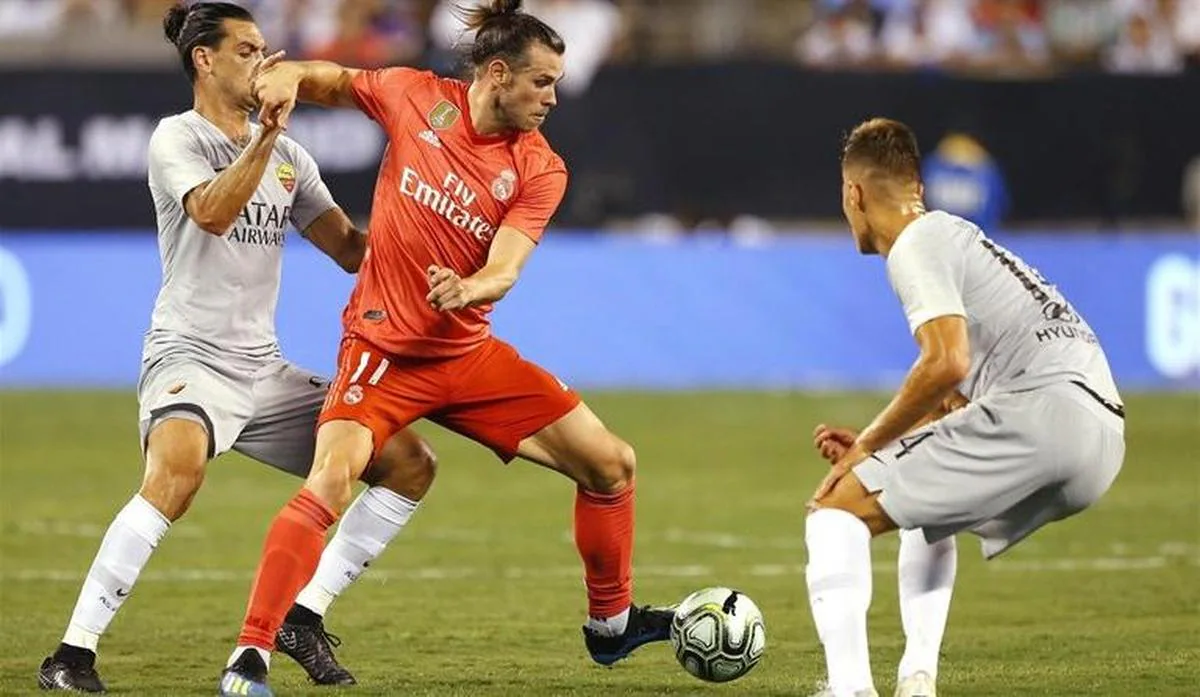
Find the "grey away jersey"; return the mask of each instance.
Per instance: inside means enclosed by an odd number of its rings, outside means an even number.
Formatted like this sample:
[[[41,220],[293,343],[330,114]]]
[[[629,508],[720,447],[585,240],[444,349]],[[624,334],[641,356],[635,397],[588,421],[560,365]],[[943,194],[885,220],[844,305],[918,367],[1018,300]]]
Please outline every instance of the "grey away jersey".
[[[147,347],[177,340],[199,342],[221,352],[255,359],[278,354],[275,313],[281,274],[282,246],[289,221],[302,231],[335,204],[311,156],[293,140],[280,135],[260,185],[231,228],[219,237],[204,231],[185,212],[182,197],[198,185],[214,178],[240,155],[242,150],[212,123],[193,110],[160,120],[149,144],[149,185],[156,208],[162,279],[147,338]],[[251,124],[256,136],[260,127]]]
[[[1066,381],[1079,381],[1115,404],[1121,401],[1106,359],[1093,331],[1056,288],[1025,262],[984,235],[976,225],[945,212],[931,211],[909,224],[897,239],[886,260],[889,281],[902,303],[912,331],[938,316],[959,315],[967,319],[971,356],[971,369],[959,389],[971,401],[987,394],[1023,390]]]

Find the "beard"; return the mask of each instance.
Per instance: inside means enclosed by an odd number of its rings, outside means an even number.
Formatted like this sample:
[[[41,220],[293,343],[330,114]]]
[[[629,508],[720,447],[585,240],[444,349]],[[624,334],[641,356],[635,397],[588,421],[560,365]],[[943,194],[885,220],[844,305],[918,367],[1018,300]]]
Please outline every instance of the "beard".
[[[519,126],[503,103],[500,95],[496,95],[493,101],[492,110],[497,120],[503,127],[513,130],[518,130]]]

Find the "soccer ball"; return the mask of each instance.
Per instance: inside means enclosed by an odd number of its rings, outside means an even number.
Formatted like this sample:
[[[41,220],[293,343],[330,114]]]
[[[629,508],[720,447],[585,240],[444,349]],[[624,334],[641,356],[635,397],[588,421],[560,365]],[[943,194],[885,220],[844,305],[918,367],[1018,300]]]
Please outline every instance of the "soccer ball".
[[[762,613],[751,599],[738,591],[722,587],[714,587],[697,591],[683,600],[676,609],[670,631],[670,637],[677,659],[687,672],[700,679],[711,682],[727,682],[745,675],[760,661],[764,652],[766,638]]]

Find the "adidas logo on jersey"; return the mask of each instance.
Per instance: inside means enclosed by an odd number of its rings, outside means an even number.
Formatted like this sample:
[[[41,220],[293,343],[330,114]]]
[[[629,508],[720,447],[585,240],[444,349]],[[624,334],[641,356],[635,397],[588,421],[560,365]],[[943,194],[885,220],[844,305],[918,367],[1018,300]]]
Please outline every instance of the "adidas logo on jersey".
[[[442,144],[439,138],[432,130],[427,129],[420,132],[417,136],[434,147],[441,148]]]

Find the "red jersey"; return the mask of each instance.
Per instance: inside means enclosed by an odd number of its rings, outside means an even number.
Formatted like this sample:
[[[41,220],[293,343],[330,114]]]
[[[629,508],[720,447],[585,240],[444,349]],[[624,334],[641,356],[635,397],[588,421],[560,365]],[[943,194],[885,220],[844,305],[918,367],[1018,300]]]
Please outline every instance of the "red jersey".
[[[431,264],[450,268],[465,278],[485,266],[493,234],[502,226],[512,226],[537,243],[564,194],[568,176],[563,162],[538,131],[486,137],[474,132],[469,109],[466,83],[403,67],[360,72],[352,82],[353,96],[361,109],[384,128],[389,140],[376,183],[366,253],[343,318],[344,330],[396,355],[423,357],[451,357],[469,352],[488,338],[490,304],[448,312],[436,311],[425,299],[428,292],[427,269]]]

